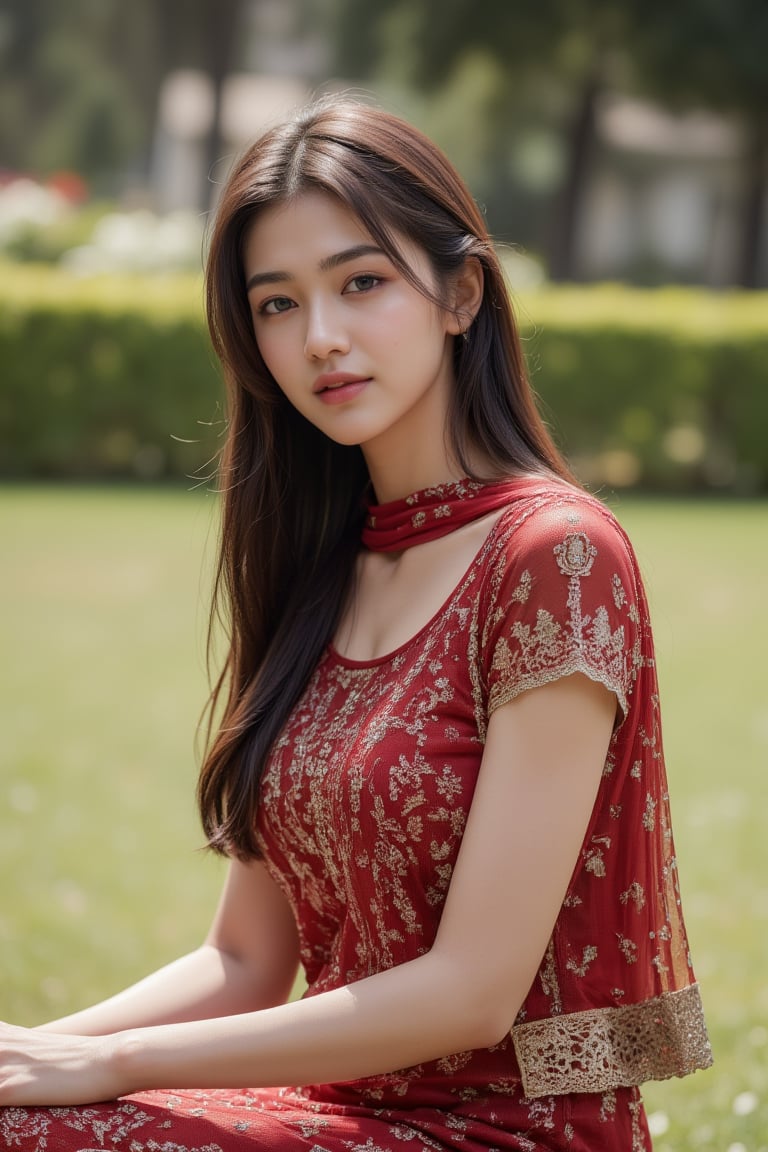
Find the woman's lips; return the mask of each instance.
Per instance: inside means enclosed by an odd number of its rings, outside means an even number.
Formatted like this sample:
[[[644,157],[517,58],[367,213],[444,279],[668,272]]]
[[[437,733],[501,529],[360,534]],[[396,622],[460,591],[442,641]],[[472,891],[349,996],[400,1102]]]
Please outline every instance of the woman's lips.
[[[324,374],[317,378],[313,385],[313,391],[325,404],[340,404],[352,399],[360,393],[370,380],[350,373],[337,372]]]

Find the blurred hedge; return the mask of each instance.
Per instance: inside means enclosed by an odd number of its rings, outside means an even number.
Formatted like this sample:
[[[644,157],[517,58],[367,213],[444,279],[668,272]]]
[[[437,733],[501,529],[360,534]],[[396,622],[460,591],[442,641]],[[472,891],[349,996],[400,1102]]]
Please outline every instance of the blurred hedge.
[[[554,289],[517,300],[518,319],[525,334],[529,368],[547,417],[580,476],[590,483],[633,484],[665,490],[718,489],[748,493],[768,491],[768,293],[713,293],[679,288],[636,290],[615,284],[595,287]]]
[[[768,295],[716,295],[681,289],[642,291],[606,286],[542,290],[517,298],[517,309],[533,380],[547,417],[580,475],[589,483],[680,490],[702,488],[749,492],[768,491]],[[76,279],[49,269],[8,264],[0,270],[0,475],[7,477],[125,477],[202,476],[209,475],[224,429],[219,378],[203,325],[201,284],[193,279]]]
[[[190,278],[76,278],[48,268],[16,264],[0,268],[0,474],[7,477],[157,477],[193,473],[216,453],[223,425],[217,371],[202,320],[202,287]]]

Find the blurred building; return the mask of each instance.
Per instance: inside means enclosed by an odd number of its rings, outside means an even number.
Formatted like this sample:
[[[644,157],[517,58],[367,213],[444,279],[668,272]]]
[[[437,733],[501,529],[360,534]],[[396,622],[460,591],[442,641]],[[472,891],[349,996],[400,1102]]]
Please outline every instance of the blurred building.
[[[199,208],[206,152],[205,143],[215,109],[213,85],[204,73],[191,70],[174,72],[166,79],[161,92],[156,128],[151,181],[154,204],[160,212]],[[220,163],[207,175],[214,189],[223,185],[233,158],[268,127],[277,122],[291,110],[305,102],[309,94],[307,85],[292,76],[234,74],[226,80],[222,92],[220,129],[225,148]]]
[[[727,120],[704,112],[676,116],[648,103],[616,97],[602,105],[598,119],[598,145],[578,230],[577,260],[580,272],[587,280],[624,279],[653,284],[661,279],[721,286],[734,282],[739,240],[739,219],[743,197],[739,173],[744,144],[736,127]],[[762,266],[768,279],[768,252],[762,251]]]
[[[222,146],[221,159],[207,175],[213,187],[213,195],[202,200],[216,200],[216,187],[222,185],[234,157],[271,125],[305,102],[316,85],[327,75],[330,65],[331,49],[321,0],[309,7],[301,0],[248,0],[240,6],[239,40],[232,56],[243,66],[225,78],[220,92],[216,92],[211,78],[203,72],[191,70],[176,71],[167,77],[161,89],[156,127],[152,174],[152,193],[159,211],[200,207],[207,153],[206,143],[215,117]]]

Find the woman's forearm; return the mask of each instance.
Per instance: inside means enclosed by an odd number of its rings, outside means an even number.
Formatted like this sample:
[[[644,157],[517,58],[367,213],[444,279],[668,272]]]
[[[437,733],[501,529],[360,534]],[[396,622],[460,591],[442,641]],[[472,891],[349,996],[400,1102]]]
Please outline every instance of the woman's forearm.
[[[438,961],[433,953],[340,989],[281,1006],[236,1017],[139,1030],[116,1037],[113,1052],[117,1079],[125,1092],[151,1088],[275,1086],[344,1081],[388,1072],[469,1048],[489,1046],[501,1038],[500,1022],[486,1018],[469,981]]]
[[[255,1011],[284,1001],[290,992],[296,971],[287,971],[281,975],[259,980],[248,966],[237,958],[213,946],[207,944],[150,975],[136,984],[108,999],[84,1010],[40,1026],[41,1031],[88,1036],[106,1035],[127,1030]]]
[[[237,1015],[138,1028],[105,1036],[45,1034],[0,1023],[0,1106],[66,1106],[111,1099],[145,1089],[286,1086],[312,1082],[345,1081],[392,1071],[466,1048],[489,1046],[498,1037],[483,1014],[469,971],[459,980],[457,971],[427,955],[353,984],[293,1003]]]

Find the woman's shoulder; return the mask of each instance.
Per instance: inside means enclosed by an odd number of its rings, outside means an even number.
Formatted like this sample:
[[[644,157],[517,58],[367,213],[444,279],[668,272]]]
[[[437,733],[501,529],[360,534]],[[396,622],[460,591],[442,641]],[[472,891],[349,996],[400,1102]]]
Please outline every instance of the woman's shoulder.
[[[547,565],[554,560],[564,575],[581,574],[581,569],[598,555],[635,567],[634,553],[630,540],[612,510],[600,499],[578,486],[553,478],[531,479],[522,486],[519,497],[511,502],[497,523],[497,550],[511,562],[543,563]]]
[[[482,625],[478,649],[488,690],[488,712],[529,688],[544,685],[577,671],[613,690],[624,718],[627,714],[637,672],[651,651],[644,596],[632,548],[614,515],[601,501],[572,485],[550,482],[528,488],[524,497],[512,504],[497,523],[498,532],[486,574],[478,610]]]

